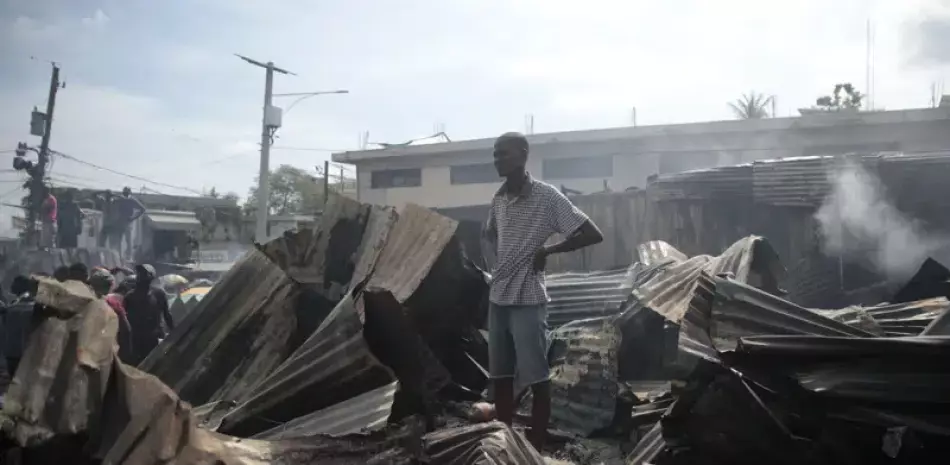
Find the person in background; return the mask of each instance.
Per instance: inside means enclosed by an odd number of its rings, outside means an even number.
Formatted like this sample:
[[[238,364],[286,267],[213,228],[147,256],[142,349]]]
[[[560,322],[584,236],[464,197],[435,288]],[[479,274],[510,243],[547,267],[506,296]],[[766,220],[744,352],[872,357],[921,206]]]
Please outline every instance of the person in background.
[[[122,196],[115,200],[115,205],[114,228],[113,232],[115,239],[118,243],[120,253],[122,257],[127,258],[132,256],[132,246],[131,227],[132,223],[144,214],[146,210],[144,206],[138,200],[131,196],[131,188],[125,187],[122,192]]]
[[[21,358],[26,347],[32,327],[33,309],[36,290],[35,282],[26,276],[18,275],[13,279],[10,290],[15,296],[11,304],[4,309],[3,316],[3,353],[6,358],[7,370],[11,379],[15,374]]]
[[[44,186],[42,192],[43,200],[40,211],[41,224],[40,247],[49,249],[55,247],[56,229],[58,210],[57,200],[48,186]]]
[[[84,215],[79,205],[75,200],[73,190],[70,189],[63,193],[59,206],[57,230],[58,232],[58,246],[62,248],[74,248],[78,246],[78,237],[82,231],[82,223]]]
[[[53,273],[53,278],[60,282],[64,282],[69,279],[70,273],[69,267],[65,266],[60,266],[55,269]]]
[[[79,281],[84,283],[88,283],[89,277],[89,273],[88,268],[85,264],[77,262],[69,266],[68,271],[68,280],[74,280]]]
[[[485,238],[495,253],[489,296],[489,371],[493,382],[497,418],[510,426],[514,412],[514,379],[516,375],[525,384],[531,386],[533,397],[531,427],[528,437],[537,450],[541,450],[545,439],[551,408],[546,317],[548,297],[545,286],[544,270],[548,256],[572,251],[601,242],[604,236],[585,213],[576,208],[564,194],[555,187],[532,177],[526,170],[529,147],[526,137],[518,133],[506,133],[495,140],[493,157],[496,170],[505,181],[493,197],[484,233]],[[555,233],[564,236],[566,240],[550,245],[544,245]]]
[[[102,212],[101,223],[101,227],[97,241],[97,246],[101,248],[108,246],[112,246],[114,225],[115,221],[115,198],[111,190],[106,190],[100,195],[96,195],[96,208]]]
[[[95,268],[90,276],[89,281],[90,286],[98,298],[104,299],[107,304],[115,313],[119,321],[119,330],[117,336],[117,342],[119,346],[119,358],[124,362],[131,360],[132,340],[132,332],[130,323],[127,316],[122,297],[118,294],[112,293],[115,283],[115,278],[109,271],[103,268]]]
[[[155,286],[156,271],[151,265],[142,264],[135,267],[135,287],[123,297],[124,302],[133,335],[132,342],[132,365],[138,365],[159,343],[165,336],[162,324],[163,319],[169,330],[174,329],[174,322],[169,310],[167,296],[163,290]]]

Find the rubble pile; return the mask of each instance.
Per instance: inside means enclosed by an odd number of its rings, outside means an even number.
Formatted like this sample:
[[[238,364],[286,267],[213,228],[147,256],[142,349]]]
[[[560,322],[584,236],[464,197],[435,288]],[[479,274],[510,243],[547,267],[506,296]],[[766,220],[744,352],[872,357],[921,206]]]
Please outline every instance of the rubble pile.
[[[950,272],[932,260],[887,304],[839,309],[808,309],[783,299],[784,267],[765,238],[744,237],[717,256],[687,256],[660,240],[640,245],[637,262],[623,269],[549,276],[553,420],[548,447],[539,453],[526,442],[519,426],[470,422],[468,407],[487,398],[486,275],[463,255],[455,221],[413,204],[398,212],[332,196],[316,229],[292,232],[248,252],[181,320],[174,331],[137,368],[121,364],[115,353],[116,316],[83,285],[41,279],[37,325],[0,415],[0,463],[218,464],[466,464],[617,463],[633,464],[840,463],[934,463],[950,451],[950,376],[945,374],[950,352],[947,288]],[[522,414],[531,403],[529,390],[519,388]]]

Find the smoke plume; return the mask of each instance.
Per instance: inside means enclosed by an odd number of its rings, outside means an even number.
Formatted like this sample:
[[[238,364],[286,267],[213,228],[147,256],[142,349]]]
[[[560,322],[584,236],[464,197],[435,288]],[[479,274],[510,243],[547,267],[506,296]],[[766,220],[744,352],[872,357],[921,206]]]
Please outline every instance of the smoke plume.
[[[821,227],[824,252],[829,255],[850,258],[870,259],[879,272],[892,279],[907,279],[929,255],[947,244],[942,240],[927,234],[918,222],[900,212],[889,200],[879,179],[856,162],[848,161],[838,166],[828,175],[833,188],[816,215]]]

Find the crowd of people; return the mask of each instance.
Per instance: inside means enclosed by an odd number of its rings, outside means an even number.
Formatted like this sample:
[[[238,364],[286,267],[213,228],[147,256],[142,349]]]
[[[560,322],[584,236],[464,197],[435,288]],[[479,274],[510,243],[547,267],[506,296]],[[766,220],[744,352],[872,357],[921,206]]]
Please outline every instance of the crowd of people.
[[[90,270],[83,263],[76,263],[68,267],[60,267],[53,273],[53,278],[60,282],[77,281],[89,287],[93,294],[110,307],[120,321],[117,339],[120,359],[127,364],[136,365],[142,361],[174,327],[165,290],[158,286],[154,267],[147,264],[136,265],[134,271],[120,268],[110,270],[98,267]],[[10,289],[14,299],[2,305],[3,353],[10,378],[15,373],[27,344],[29,334],[42,318],[44,308],[35,302],[38,286],[37,279],[20,275],[14,278]]]
[[[108,246],[120,251],[125,258],[131,256],[132,250],[131,226],[133,222],[143,215],[146,210],[142,203],[132,197],[130,188],[125,187],[119,197],[107,189],[94,197],[94,207],[104,213],[97,246],[102,247]],[[41,206],[41,228],[40,241],[41,247],[48,248],[58,247],[63,248],[74,248],[78,246],[78,237],[82,232],[84,214],[72,190],[66,190],[60,199],[56,198],[48,186],[43,193],[44,200]]]

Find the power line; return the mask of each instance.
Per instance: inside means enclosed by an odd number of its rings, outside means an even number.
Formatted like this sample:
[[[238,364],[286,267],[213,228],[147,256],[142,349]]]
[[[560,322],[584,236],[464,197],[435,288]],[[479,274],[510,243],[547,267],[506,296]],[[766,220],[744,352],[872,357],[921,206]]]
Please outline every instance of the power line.
[[[329,152],[345,152],[347,149],[337,149],[319,148],[297,147],[275,146],[270,147],[275,150],[301,151]]]
[[[101,166],[54,150],[50,150],[51,152],[69,160],[95,168],[100,170],[151,184],[194,193],[198,195],[203,195],[202,192],[190,188],[151,180],[143,177],[122,172]]]

